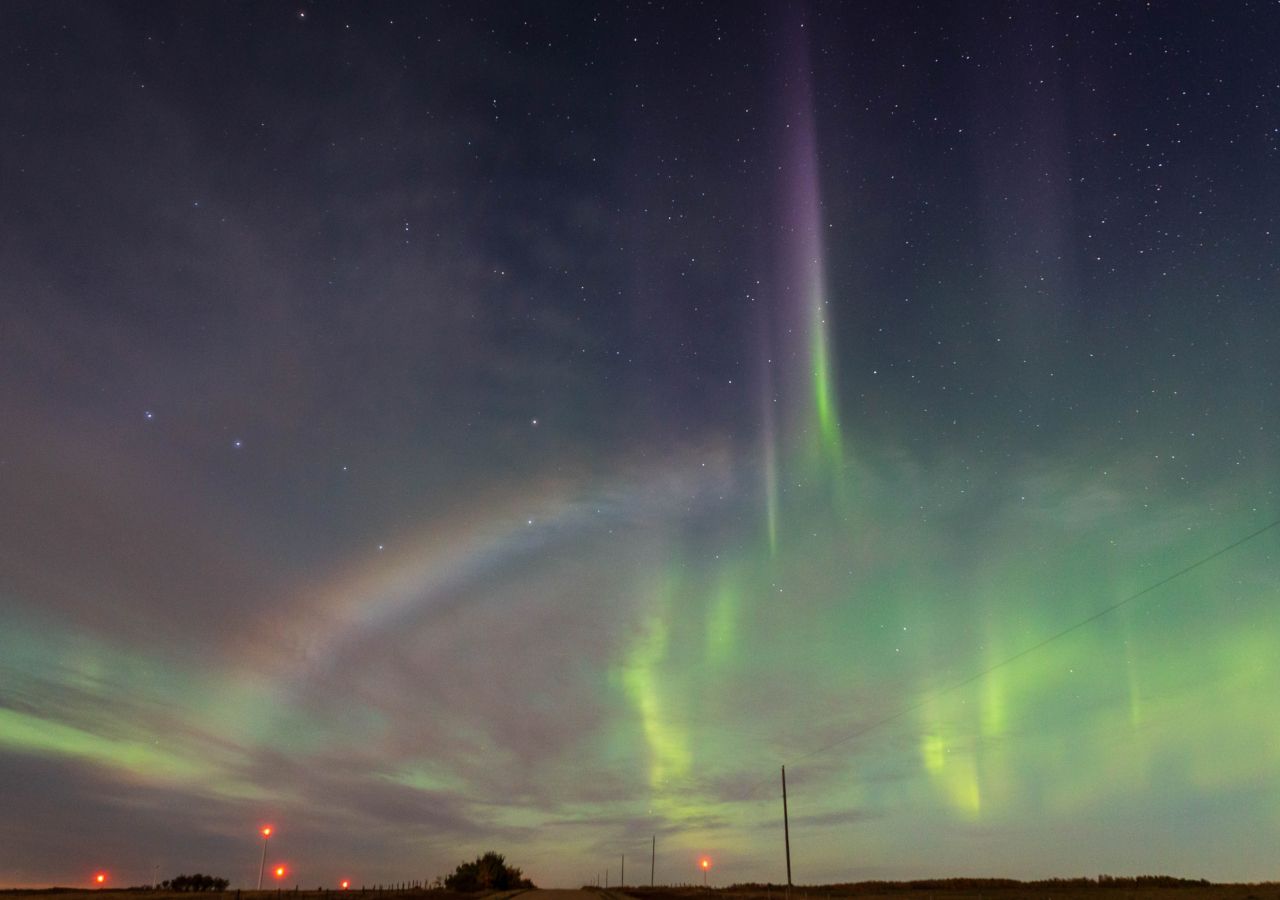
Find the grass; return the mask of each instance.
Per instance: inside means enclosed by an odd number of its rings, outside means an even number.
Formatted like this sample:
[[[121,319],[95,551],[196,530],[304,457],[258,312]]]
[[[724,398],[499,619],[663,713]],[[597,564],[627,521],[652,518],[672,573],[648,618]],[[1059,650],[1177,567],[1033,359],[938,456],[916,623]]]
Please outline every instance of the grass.
[[[791,900],[1051,900],[1056,897],[1065,900],[1280,900],[1280,883],[1244,884],[1212,884],[1207,882],[1170,879],[1117,879],[1079,879],[1026,882],[1002,879],[947,879],[906,882],[865,882],[846,884],[797,886],[790,889]],[[786,886],[751,884],[711,890],[697,886],[676,887],[628,888],[625,893],[639,900],[695,900],[700,897],[710,900],[787,900]]]
[[[865,882],[846,884],[797,886],[790,890],[791,900],[1055,900],[1261,900],[1280,900],[1280,883],[1225,884],[1169,879],[1079,879],[1024,882],[1001,879],[951,879],[905,882]],[[151,890],[51,888],[0,890],[2,900],[91,900],[90,895],[103,895],[100,900],[343,900],[339,895],[366,900],[401,898],[409,900],[503,900],[514,892],[466,894],[420,888],[400,890],[250,890],[198,893]],[[629,887],[624,891],[586,888],[608,900],[752,900],[787,900],[787,889],[779,885],[751,884],[709,889],[699,886]]]

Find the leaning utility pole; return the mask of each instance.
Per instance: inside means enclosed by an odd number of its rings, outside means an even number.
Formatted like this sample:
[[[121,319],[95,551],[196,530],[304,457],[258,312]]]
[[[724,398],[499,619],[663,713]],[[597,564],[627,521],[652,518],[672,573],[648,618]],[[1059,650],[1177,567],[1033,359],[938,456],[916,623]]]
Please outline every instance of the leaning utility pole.
[[[791,861],[789,839],[789,827],[787,805],[787,798],[785,772],[785,764],[781,768],[782,793],[784,812],[784,836],[786,855],[787,877],[787,881],[788,891],[792,885]]]

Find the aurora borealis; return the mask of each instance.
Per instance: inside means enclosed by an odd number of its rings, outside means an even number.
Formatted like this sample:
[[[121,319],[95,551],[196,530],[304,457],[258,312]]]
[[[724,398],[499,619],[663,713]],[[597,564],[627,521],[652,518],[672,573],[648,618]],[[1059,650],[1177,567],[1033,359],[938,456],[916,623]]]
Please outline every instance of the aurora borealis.
[[[658,881],[692,882],[705,852],[714,883],[785,880],[777,768],[786,763],[797,882],[969,875],[1026,877],[1157,873],[1228,880],[1274,879],[1280,820],[1280,528],[1270,530],[1046,645],[1042,641],[1280,519],[1276,237],[1280,204],[1280,10],[1253,4],[45,3],[0,6],[0,272],[0,886],[85,885],[102,869],[120,886],[197,870],[253,885],[264,822],[276,827],[269,852],[304,886],[428,879],[494,847],[543,886],[584,884],[625,853],[641,872],[656,834]]]

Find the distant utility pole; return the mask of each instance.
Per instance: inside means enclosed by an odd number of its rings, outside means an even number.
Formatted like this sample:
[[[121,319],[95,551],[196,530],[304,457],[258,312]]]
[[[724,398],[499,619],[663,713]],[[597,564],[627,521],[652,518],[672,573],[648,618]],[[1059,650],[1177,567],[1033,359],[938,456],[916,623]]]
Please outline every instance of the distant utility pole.
[[[609,880],[609,870],[610,869],[606,868],[605,873],[605,882],[604,886],[607,891]]]
[[[787,804],[787,797],[785,773],[785,764],[781,768],[782,793],[784,812],[784,836],[786,856],[787,876],[788,891],[792,885],[792,879],[790,849],[789,840],[789,826]]]
[[[619,887],[621,888],[625,886],[625,854],[621,854],[621,866]]]
[[[652,836],[651,851],[651,889],[654,885],[654,874],[656,851],[656,833]]]

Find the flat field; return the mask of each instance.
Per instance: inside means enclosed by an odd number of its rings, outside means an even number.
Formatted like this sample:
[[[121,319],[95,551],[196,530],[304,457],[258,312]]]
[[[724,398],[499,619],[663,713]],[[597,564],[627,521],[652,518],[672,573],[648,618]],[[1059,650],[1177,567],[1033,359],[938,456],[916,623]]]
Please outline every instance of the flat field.
[[[1184,883],[1173,886],[1158,886],[1120,881],[1100,884],[1090,880],[1051,882],[983,882],[962,879],[924,882],[872,882],[838,885],[793,887],[790,891],[790,900],[1280,900],[1280,883],[1246,884],[1212,884]],[[679,888],[628,888],[625,894],[640,900],[788,900],[784,885],[744,885],[710,890],[694,886]]]
[[[1280,900],[1280,883],[1242,884],[1210,884],[1190,882],[1159,886],[1121,881],[1100,884],[1090,880],[1050,882],[1014,882],[961,879],[923,882],[868,882],[852,884],[792,887],[790,900]],[[119,889],[68,889],[64,888],[0,890],[0,900],[510,900],[518,893],[522,900],[533,900],[532,894],[544,894],[547,900],[566,900],[564,895],[575,894],[586,900],[715,900],[788,900],[786,888],[778,885],[744,885],[710,889],[692,885],[672,887],[628,887],[624,890],[585,888],[580,891],[513,891],[467,894],[438,890],[412,889],[236,891],[198,893]]]

